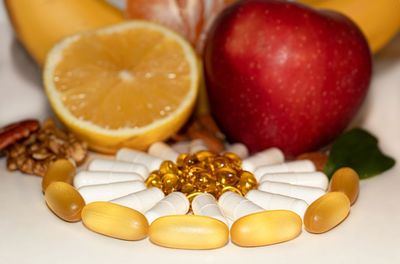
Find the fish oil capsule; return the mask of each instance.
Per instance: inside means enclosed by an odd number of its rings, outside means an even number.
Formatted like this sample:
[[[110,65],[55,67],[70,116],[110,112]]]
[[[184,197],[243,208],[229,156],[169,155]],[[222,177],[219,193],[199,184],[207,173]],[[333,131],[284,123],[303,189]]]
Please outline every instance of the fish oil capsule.
[[[191,206],[192,210],[195,215],[201,215],[211,217],[221,221],[227,225],[228,225],[227,219],[225,217],[222,212],[222,211],[213,195],[206,193],[202,194],[200,194],[195,197],[192,201]]]
[[[351,204],[353,204],[356,200],[358,196],[359,192],[359,176],[356,171],[350,168],[346,167],[337,170],[333,175],[331,179],[330,186],[330,191],[333,192],[342,192],[347,195],[349,199]]]
[[[295,185],[284,183],[265,181],[259,185],[258,189],[262,191],[279,194],[303,200],[310,204],[320,197],[325,194],[325,191],[319,188]]]
[[[252,213],[264,211],[264,209],[247,199],[232,191],[228,191],[223,193],[220,197],[218,201],[219,206],[221,207],[224,215],[230,219],[234,221],[244,216]]]
[[[164,160],[168,160],[175,161],[180,153],[177,152],[164,142],[156,142],[151,145],[150,146],[148,150],[148,154],[160,158]]]
[[[326,190],[328,186],[328,182],[329,182],[328,178],[324,173],[320,172],[303,172],[295,173],[289,172],[291,173],[271,173],[265,174],[259,179],[260,183],[266,181],[278,182],[304,186],[314,187]]]
[[[306,230],[311,233],[323,233],[333,228],[342,222],[348,215],[350,211],[350,201],[344,193],[340,192],[329,192],[315,201],[315,202],[310,205],[306,211],[304,217],[304,225]]]
[[[138,192],[132,193],[122,197],[111,200],[110,202],[131,208],[143,213],[150,209],[151,208],[165,196],[163,192],[160,189],[152,187]]]
[[[143,214],[131,208],[108,202],[94,202],[85,206],[82,211],[82,222],[87,228],[97,233],[114,238],[125,240],[140,240],[145,238],[148,234],[149,226],[147,221]]]
[[[60,159],[50,164],[42,180],[42,191],[44,192],[50,183],[55,182],[64,182],[72,185],[72,181],[74,176],[76,172],[76,168],[75,164],[71,161],[66,159]]]
[[[239,180],[239,178],[235,170],[232,170],[234,169],[224,167],[219,169],[215,172],[216,178],[217,176],[217,181],[221,183],[223,185],[235,185]]]
[[[302,219],[308,206],[308,204],[303,200],[291,197],[278,194],[270,193],[257,190],[252,190],[247,193],[245,197],[256,204],[260,206],[266,210],[287,210],[292,211],[298,214]]]
[[[199,151],[207,151],[208,149],[208,148],[204,141],[200,139],[195,139],[191,141],[190,140],[189,149],[189,153],[192,154],[193,154]]]
[[[152,223],[156,219],[162,216],[170,215],[185,214],[189,211],[190,203],[188,199],[183,193],[179,192],[172,192],[156,204],[149,210],[145,214],[146,217],[149,223]]]
[[[228,145],[226,149],[227,153],[228,152],[234,153],[242,159],[244,159],[248,157],[249,153],[248,149],[245,144],[239,143],[233,143],[235,144]]]
[[[98,159],[94,159],[89,163],[88,168],[89,171],[104,171],[119,172],[132,173],[136,173],[142,176],[144,180],[147,176],[149,172],[147,168],[147,167],[142,164],[130,162],[114,160]]]
[[[100,171],[80,171],[74,178],[73,182],[76,188],[80,188],[84,186],[103,184],[113,183],[117,182],[134,181],[143,181],[142,176],[136,173],[117,172],[113,172],[109,171],[108,172]]]
[[[173,215],[171,216],[166,216],[158,218],[150,225],[149,236],[151,242],[160,246],[171,248],[184,249],[209,249],[220,248],[227,244],[229,240],[229,230],[225,223],[210,217],[195,215]]]
[[[251,247],[264,246],[283,242],[291,240],[297,237],[301,233],[302,227],[302,220],[296,213],[285,210],[275,210],[271,211],[266,211],[254,213],[243,217],[234,222],[230,231],[232,243],[244,247]]]
[[[81,217],[81,210],[85,205],[85,201],[79,193],[74,187],[69,184],[62,182],[53,182],[46,188],[45,195],[45,199],[46,203],[53,213],[62,219],[69,222],[73,222],[80,221]]]
[[[154,171],[150,173],[150,174],[145,181],[146,186],[149,187],[153,187],[162,188],[162,182],[161,177],[158,172],[159,171]]]
[[[277,173],[286,173],[291,172],[295,173],[300,172],[315,172],[316,170],[315,166],[313,162],[308,160],[294,160],[296,161],[292,161],[279,164],[262,166],[257,168],[254,172],[255,177],[259,181],[262,176],[266,174]]]
[[[257,153],[243,160],[242,165],[243,170],[254,172],[254,171],[257,167],[269,165],[278,164],[284,162],[284,155],[280,149],[276,148],[270,148],[263,151]]]
[[[131,149],[125,148],[123,148],[118,151],[116,155],[116,159],[120,161],[130,162],[142,164],[146,166],[149,172],[150,171],[157,170],[160,166],[160,165],[163,161],[162,159],[153,156],[143,152]]]
[[[173,163],[173,162],[169,160],[165,160],[160,164],[159,173],[162,174],[172,173],[173,174],[178,174],[178,170],[177,165]]]
[[[201,162],[206,160],[211,157],[215,156],[212,152],[203,150],[204,151],[199,151],[195,153],[194,154],[199,161]]]
[[[87,204],[88,203],[98,201],[108,201],[136,192],[140,191],[146,188],[142,181],[127,181],[125,182],[119,182],[113,183],[84,186],[78,189],[79,193],[81,194]]]

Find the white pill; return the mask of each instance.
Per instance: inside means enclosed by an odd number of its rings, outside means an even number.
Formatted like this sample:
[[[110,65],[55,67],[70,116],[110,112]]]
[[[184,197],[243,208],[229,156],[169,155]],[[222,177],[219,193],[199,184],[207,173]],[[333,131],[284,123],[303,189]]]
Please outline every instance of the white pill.
[[[260,183],[266,181],[279,182],[292,184],[305,186],[321,188],[321,189],[326,190],[328,186],[329,182],[328,177],[324,173],[320,172],[301,172],[297,173],[277,173],[265,174],[261,177],[259,181]]]
[[[212,195],[208,193],[204,193],[204,194],[197,195],[193,200],[191,204],[192,210],[195,215],[201,215],[211,217],[221,221],[228,225],[227,219],[225,217],[222,212],[222,211],[213,195]]]
[[[80,171],[74,178],[73,183],[76,188],[80,188],[84,186],[93,185],[112,183],[118,182],[135,181],[143,181],[142,176],[136,173],[117,172],[103,171]]]
[[[189,153],[193,154],[199,151],[207,151],[208,149],[207,145],[205,144],[203,140],[199,139],[195,139],[190,142],[189,149]]]
[[[173,149],[167,144],[163,142],[155,142],[150,146],[148,150],[148,154],[160,158],[164,160],[169,160],[175,162],[177,158],[179,155],[180,154]]]
[[[289,210],[294,212],[298,214],[302,219],[308,206],[308,204],[303,200],[287,196],[256,190],[252,190],[247,193],[245,197],[256,204],[260,206],[266,210]]]
[[[279,194],[303,200],[310,204],[320,197],[325,194],[324,190],[319,188],[295,185],[284,183],[265,181],[259,185],[258,189],[262,191]]]
[[[244,159],[248,157],[249,153],[248,149],[245,144],[239,143],[233,143],[235,144],[228,145],[226,149],[226,152],[232,152],[239,156],[242,159]]]
[[[190,141],[179,141],[181,142],[177,142],[171,145],[171,148],[177,152],[180,153],[189,153],[189,151]]]
[[[164,193],[159,189],[154,187],[150,187],[152,188],[145,189],[141,191],[129,194],[125,196],[115,199],[111,200],[111,202],[131,208],[143,213],[150,209],[151,208],[162,199],[164,198]]]
[[[256,169],[254,172],[255,178],[259,181],[261,177],[265,174],[278,173],[299,172],[312,172],[317,171],[313,162],[309,160],[295,160],[297,161],[292,161],[279,164],[271,165],[266,165],[258,167]]]
[[[243,170],[246,170],[252,172],[258,167],[268,165],[278,164],[284,162],[284,155],[280,149],[276,148],[270,148],[263,151],[257,153],[243,160],[242,165]]]
[[[240,218],[247,215],[258,212],[265,211],[263,208],[247,199],[247,198],[243,197],[236,193],[228,191],[228,192],[223,193],[220,197],[218,201],[219,206],[222,208],[224,215],[233,221],[235,221]]]
[[[88,169],[90,171],[102,171],[123,172],[132,172],[137,173],[141,175],[143,179],[147,178],[149,172],[147,168],[147,167],[142,164],[137,163],[129,162],[114,160],[99,159],[95,159],[90,162]]]
[[[150,172],[154,170],[158,170],[160,165],[161,164],[163,160],[157,157],[155,157],[144,152],[139,151],[126,148],[122,148],[117,152],[116,157],[117,160],[136,163],[142,164],[146,166]]]
[[[190,207],[190,203],[187,197],[183,193],[179,192],[172,192],[157,203],[150,209],[145,213],[145,215],[149,223],[152,223],[156,219],[163,216],[172,215],[182,215],[187,213]]]
[[[103,184],[84,186],[78,189],[79,192],[85,200],[86,204],[91,202],[100,201],[108,201],[136,192],[140,191],[146,188],[145,184],[141,181],[128,181],[126,182],[119,182],[115,183]]]

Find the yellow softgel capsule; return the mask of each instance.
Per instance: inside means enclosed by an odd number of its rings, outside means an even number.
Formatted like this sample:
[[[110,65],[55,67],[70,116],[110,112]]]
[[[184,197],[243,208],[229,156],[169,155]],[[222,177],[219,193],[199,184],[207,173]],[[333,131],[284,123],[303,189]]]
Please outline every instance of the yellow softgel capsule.
[[[333,228],[342,222],[348,215],[350,211],[350,201],[344,193],[340,192],[329,192],[322,196],[311,204],[307,209],[304,215],[304,225],[306,230],[311,233],[323,233]]]
[[[349,199],[351,204],[353,204],[356,200],[358,196],[359,192],[359,176],[357,172],[352,169],[348,167],[344,167],[337,170],[333,175],[330,182],[330,186],[329,190],[332,192],[342,192],[346,194]]]
[[[185,249],[213,249],[222,247],[228,243],[229,237],[229,230],[225,223],[211,217],[195,215],[173,215],[171,216],[165,216],[157,219],[150,225],[149,234],[150,241],[157,245],[170,248]]]
[[[59,159],[52,163],[51,163],[46,172],[42,180],[42,191],[44,192],[51,182],[64,182],[70,184],[72,184],[73,177],[75,176],[76,172],[76,167],[72,161],[65,159]]]
[[[109,202],[94,202],[85,206],[82,211],[82,221],[87,228],[97,233],[111,237],[124,240],[139,240],[143,239],[147,236],[149,227],[148,221],[143,214],[133,209]]]
[[[73,222],[80,221],[81,217],[81,211],[85,204],[84,200],[77,190],[69,184],[62,182],[53,182],[46,188],[45,195],[45,199],[46,203],[53,213],[62,219],[69,222]]]
[[[264,246],[283,242],[291,240],[297,237],[301,233],[302,227],[302,220],[296,213],[286,210],[273,210],[269,211],[264,211],[251,214],[240,218],[234,222],[230,230],[232,242],[239,246],[248,247]]]

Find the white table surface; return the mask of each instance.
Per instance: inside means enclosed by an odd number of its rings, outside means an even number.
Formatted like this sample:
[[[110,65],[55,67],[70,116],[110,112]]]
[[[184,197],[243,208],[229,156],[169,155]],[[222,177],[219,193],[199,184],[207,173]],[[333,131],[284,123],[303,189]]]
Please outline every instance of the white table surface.
[[[297,238],[289,242],[270,246],[254,248],[240,248],[231,243],[222,249],[203,251],[167,249],[153,245],[147,239],[136,242],[130,242],[113,239],[90,232],[80,223],[71,224],[62,221],[52,214],[45,205],[40,186],[40,178],[7,171],[4,157],[0,162],[0,263],[10,264],[37,263],[186,263],[299,263],[400,263],[400,167],[398,162],[395,168],[377,177],[362,181],[360,195],[349,216],[341,225],[327,233],[313,236],[305,231]],[[30,117],[42,119],[51,113],[41,85],[40,71],[24,52],[14,38],[7,22],[1,2],[0,7],[0,126],[19,119]],[[379,137],[381,148],[400,162],[400,35],[390,45],[375,58],[373,79],[368,97],[354,124],[366,128]]]

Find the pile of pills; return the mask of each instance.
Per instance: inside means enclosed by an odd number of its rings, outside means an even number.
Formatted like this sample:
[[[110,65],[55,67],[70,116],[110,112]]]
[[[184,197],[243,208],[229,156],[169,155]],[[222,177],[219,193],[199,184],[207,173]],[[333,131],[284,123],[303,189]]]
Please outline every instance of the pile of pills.
[[[228,152],[217,154],[208,151],[200,141],[176,144],[172,146],[159,142],[152,145],[147,153],[129,149],[121,149],[116,155],[116,160],[92,160],[86,171],[80,171],[73,177],[74,168],[69,162],[64,160],[53,164],[43,179],[46,203],[55,214],[66,221],[78,221],[82,219],[83,224],[92,231],[115,238],[127,240],[139,240],[148,236],[153,243],[166,247],[188,249],[208,249],[222,247],[230,241],[240,246],[263,246],[283,242],[296,238],[301,232],[303,228],[312,233],[323,233],[336,226],[346,218],[359,192],[358,174],[350,168],[343,168],[336,171],[331,180],[330,185],[326,175],[318,171],[310,160],[285,161],[283,153],[279,149],[271,148],[248,157],[247,149],[241,144],[231,145]]]

